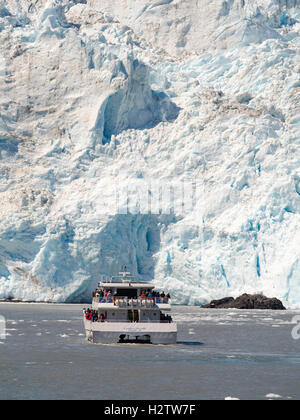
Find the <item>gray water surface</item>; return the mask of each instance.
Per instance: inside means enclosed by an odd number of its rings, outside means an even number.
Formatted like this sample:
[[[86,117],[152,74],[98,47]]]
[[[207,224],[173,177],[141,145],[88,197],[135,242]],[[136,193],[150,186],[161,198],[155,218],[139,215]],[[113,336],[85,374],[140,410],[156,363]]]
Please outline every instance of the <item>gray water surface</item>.
[[[157,345],[91,345],[85,341],[81,311],[83,305],[21,304],[1,303],[0,314],[6,318],[7,338],[0,341],[0,399],[152,399],[161,401],[171,399],[222,399],[230,397],[244,399],[267,399],[271,398],[300,399],[300,340],[293,339],[291,333],[293,328],[292,319],[300,311],[248,311],[201,309],[197,307],[173,306],[173,317],[178,323],[178,344],[169,346]]]

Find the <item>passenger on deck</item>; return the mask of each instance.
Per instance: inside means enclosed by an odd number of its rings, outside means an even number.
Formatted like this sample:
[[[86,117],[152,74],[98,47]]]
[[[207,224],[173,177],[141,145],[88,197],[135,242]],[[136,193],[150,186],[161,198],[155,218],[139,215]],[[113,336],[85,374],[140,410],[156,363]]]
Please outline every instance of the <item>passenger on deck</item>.
[[[88,308],[87,310],[85,309],[84,308],[85,314],[86,321],[87,320],[93,322],[97,322],[98,320],[98,312],[96,310],[92,310]]]
[[[104,293],[102,289],[100,289],[99,291],[98,289],[97,297],[100,299],[102,299],[104,295]]]
[[[87,309],[85,312],[85,316],[86,320],[91,320],[91,314],[90,309]]]

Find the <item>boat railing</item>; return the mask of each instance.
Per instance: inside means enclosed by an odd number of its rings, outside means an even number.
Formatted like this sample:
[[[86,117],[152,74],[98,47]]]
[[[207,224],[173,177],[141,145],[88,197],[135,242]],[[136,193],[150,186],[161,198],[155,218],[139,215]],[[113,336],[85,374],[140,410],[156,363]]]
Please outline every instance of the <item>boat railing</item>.
[[[137,324],[142,324],[153,323],[158,324],[162,323],[166,324],[173,323],[175,322],[172,320],[141,320],[137,321],[123,320],[114,319],[114,320],[109,319],[109,320],[106,319],[102,321],[101,320],[95,321],[89,321],[92,323],[105,323],[109,324],[114,323],[118,323]]]
[[[132,298],[108,297],[99,298],[94,296],[93,300],[93,304],[102,303],[112,303],[116,306],[121,308],[122,307],[128,307],[128,306],[132,307],[136,306],[137,307],[152,307],[156,304],[168,304],[170,299],[166,298],[161,298],[156,297],[152,298],[135,298],[137,299]]]
[[[150,308],[154,306],[155,304],[155,300],[151,298],[152,299],[144,299],[140,298],[136,299],[128,299],[124,298],[126,299],[115,299],[115,300],[114,304],[118,307],[120,308],[125,307],[143,307]]]

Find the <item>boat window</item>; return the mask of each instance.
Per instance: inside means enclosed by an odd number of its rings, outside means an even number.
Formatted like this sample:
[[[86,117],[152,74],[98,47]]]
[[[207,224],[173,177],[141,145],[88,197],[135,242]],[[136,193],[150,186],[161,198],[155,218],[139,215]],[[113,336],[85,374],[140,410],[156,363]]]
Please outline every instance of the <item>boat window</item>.
[[[118,289],[117,290],[116,296],[121,297],[127,297],[132,298],[137,297],[137,289],[135,288],[124,288],[120,289],[122,288]]]

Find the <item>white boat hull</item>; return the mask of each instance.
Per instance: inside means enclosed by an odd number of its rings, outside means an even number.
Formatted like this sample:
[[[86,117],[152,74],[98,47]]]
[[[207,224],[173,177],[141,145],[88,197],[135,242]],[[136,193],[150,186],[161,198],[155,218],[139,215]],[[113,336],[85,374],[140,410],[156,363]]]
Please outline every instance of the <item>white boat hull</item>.
[[[119,343],[121,335],[125,335],[131,338],[138,337],[142,337],[146,335],[150,336],[150,340],[151,344],[176,344],[177,338],[177,326],[175,322],[167,323],[141,323],[135,322],[131,323],[107,322],[92,322],[84,320],[86,335],[89,342],[100,344],[114,344]]]

